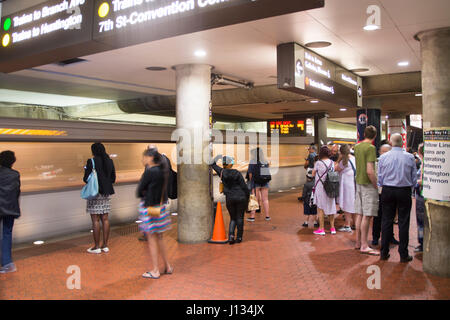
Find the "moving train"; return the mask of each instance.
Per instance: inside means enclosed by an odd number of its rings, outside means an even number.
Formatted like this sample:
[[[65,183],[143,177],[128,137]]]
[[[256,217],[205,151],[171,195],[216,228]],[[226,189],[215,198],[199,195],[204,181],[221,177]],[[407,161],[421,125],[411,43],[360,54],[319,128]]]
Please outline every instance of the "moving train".
[[[114,162],[117,172],[116,193],[112,198],[112,210],[109,221],[113,224],[133,223],[137,217],[138,200],[135,195],[136,186],[143,171],[141,160],[142,152],[150,145],[154,145],[169,157],[176,171],[176,144],[171,137],[175,127],[94,122],[39,120],[11,118],[2,118],[0,124],[0,150],[11,150],[16,153],[17,161],[14,168],[21,173],[22,193],[20,201],[23,216],[15,223],[14,240],[16,244],[31,242],[82,232],[89,232],[91,225],[90,217],[86,212],[86,201],[80,198],[84,165],[91,156],[90,146],[93,142],[102,141]],[[273,175],[270,185],[271,191],[286,190],[294,186],[302,186],[305,181],[304,160],[307,155],[307,146],[314,141],[312,137],[280,138],[279,143],[269,146],[268,158],[272,164]],[[249,152],[255,146],[237,143],[233,146],[213,143],[214,154],[226,154],[236,157],[237,169],[246,174]],[[223,196],[218,193],[218,176],[212,176],[212,194],[215,201],[224,201]],[[170,211],[176,213],[176,200],[170,203]]]

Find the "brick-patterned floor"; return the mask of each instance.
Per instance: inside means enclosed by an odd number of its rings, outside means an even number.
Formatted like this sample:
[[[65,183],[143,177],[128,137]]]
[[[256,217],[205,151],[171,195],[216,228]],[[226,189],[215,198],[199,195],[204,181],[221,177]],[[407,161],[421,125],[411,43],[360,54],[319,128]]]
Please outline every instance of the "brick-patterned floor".
[[[410,264],[400,264],[396,247],[391,250],[391,260],[381,263],[377,257],[362,255],[353,249],[355,234],[339,233],[334,236],[328,234],[324,237],[312,235],[312,229],[300,227],[303,221],[301,204],[297,200],[298,190],[284,193],[271,194],[272,222],[265,222],[262,215],[258,215],[255,223],[246,223],[243,243],[231,246],[210,244],[184,245],[176,242],[176,223],[166,237],[169,255],[175,268],[175,274],[163,276],[158,280],[142,279],[141,274],[147,270],[148,260],[146,244],[137,240],[138,234],[136,225],[114,229],[110,245],[111,253],[91,256],[85,252],[90,243],[90,236],[55,242],[38,247],[27,248],[13,251],[18,273],[0,275],[0,299],[150,299],[163,300],[167,299],[208,300],[225,299],[248,300],[344,299],[450,299],[450,280],[429,275],[422,271],[421,255],[415,255],[415,259]],[[68,290],[65,284],[69,276],[66,272],[69,265],[78,265],[81,269],[81,290]],[[368,290],[367,285],[367,268],[371,265],[381,266],[381,290]],[[417,244],[415,228],[415,216],[411,217],[410,254]],[[338,226],[344,221],[338,220]]]

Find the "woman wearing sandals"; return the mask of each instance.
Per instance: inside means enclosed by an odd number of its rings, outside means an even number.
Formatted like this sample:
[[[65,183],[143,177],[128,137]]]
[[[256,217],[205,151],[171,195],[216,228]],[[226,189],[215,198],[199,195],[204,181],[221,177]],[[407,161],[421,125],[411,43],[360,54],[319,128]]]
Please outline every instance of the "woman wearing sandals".
[[[108,216],[111,210],[111,196],[115,193],[113,188],[116,178],[115,168],[112,160],[106,152],[104,145],[101,143],[94,143],[91,147],[93,158],[88,160],[85,169],[83,181],[87,183],[89,177],[94,167],[97,173],[99,189],[99,193],[96,198],[87,201],[87,213],[91,215],[93,230],[93,235],[95,246],[88,249],[87,252],[94,254],[99,254],[103,252],[109,252],[108,243],[110,231],[110,226]],[[103,228],[103,245],[99,246],[100,238],[100,220]]]
[[[144,278],[159,279],[161,274],[158,265],[158,258],[160,253],[163,260],[165,268],[163,274],[173,274],[173,269],[168,260],[166,249],[163,239],[163,233],[171,228],[170,212],[166,208],[168,200],[167,189],[169,174],[169,170],[168,165],[161,154],[155,149],[146,149],[143,154],[142,162],[145,168],[146,168],[138,186],[137,195],[141,200],[139,207],[140,219],[142,222],[139,226],[141,232],[145,234],[147,238],[149,251],[151,259],[151,270],[142,275]],[[149,207],[160,206],[160,216],[151,216],[149,213]]]

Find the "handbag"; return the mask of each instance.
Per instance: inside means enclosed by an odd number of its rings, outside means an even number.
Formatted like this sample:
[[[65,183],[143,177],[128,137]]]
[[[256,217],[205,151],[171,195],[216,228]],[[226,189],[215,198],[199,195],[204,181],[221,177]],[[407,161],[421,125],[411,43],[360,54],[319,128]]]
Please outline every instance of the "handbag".
[[[95,167],[95,162],[93,157],[91,160],[93,166],[92,171],[88,177],[86,185],[82,188],[81,193],[81,197],[82,199],[91,200],[95,198],[96,198],[99,193],[99,189],[98,178],[97,173]]]
[[[224,191],[224,185],[222,181],[222,177],[223,171],[222,169],[220,176],[221,182],[219,182],[219,193],[223,193]]]
[[[259,209],[259,203],[258,203],[256,195],[252,194],[250,194],[248,206],[248,210],[246,211],[255,211]]]

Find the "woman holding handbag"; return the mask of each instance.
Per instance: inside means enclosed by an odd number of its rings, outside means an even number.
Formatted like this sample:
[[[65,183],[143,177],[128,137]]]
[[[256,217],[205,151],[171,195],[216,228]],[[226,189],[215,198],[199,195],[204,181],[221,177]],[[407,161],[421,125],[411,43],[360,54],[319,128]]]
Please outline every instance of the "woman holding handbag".
[[[150,271],[146,272],[142,275],[144,278],[159,279],[161,274],[158,265],[158,257],[160,253],[165,267],[163,274],[173,274],[173,269],[168,260],[166,249],[163,239],[163,233],[171,228],[171,222],[169,210],[167,210],[167,204],[168,200],[167,189],[169,174],[169,168],[167,163],[159,152],[155,149],[146,149],[143,154],[142,163],[146,169],[140,180],[137,190],[137,195],[141,200],[139,207],[140,220],[143,221],[139,226],[141,232],[146,235],[152,266]]]
[[[98,195],[91,199],[87,200],[87,213],[91,215],[93,231],[93,235],[95,246],[88,249],[87,253],[97,254],[109,252],[108,243],[110,231],[109,216],[111,209],[111,197],[115,192],[113,186],[116,179],[116,174],[113,161],[106,152],[104,145],[98,142],[91,145],[91,149],[93,157],[87,161],[83,182],[88,183],[91,172],[96,171],[98,183]],[[100,239],[100,220],[102,224],[103,238],[103,246],[99,245]]]
[[[12,260],[12,256],[11,252],[12,246],[12,233],[15,219],[19,218],[21,213],[19,205],[20,187],[20,175],[18,171],[11,169],[16,160],[14,152],[10,151],[4,151],[0,153],[0,225],[3,224],[1,244],[2,245],[0,249],[1,253],[0,269],[0,273],[9,273],[14,272],[17,270],[15,265]]]
[[[211,166],[220,177],[223,185],[223,192],[226,198],[226,203],[227,209],[230,215],[229,236],[229,245],[242,242],[244,227],[244,214],[248,207],[250,192],[246,184],[242,175],[239,171],[232,169],[234,163],[234,159],[226,156],[219,155],[214,158],[214,162]],[[223,168],[221,168],[215,163],[222,157]],[[235,238],[235,231],[237,227],[237,235]]]

